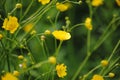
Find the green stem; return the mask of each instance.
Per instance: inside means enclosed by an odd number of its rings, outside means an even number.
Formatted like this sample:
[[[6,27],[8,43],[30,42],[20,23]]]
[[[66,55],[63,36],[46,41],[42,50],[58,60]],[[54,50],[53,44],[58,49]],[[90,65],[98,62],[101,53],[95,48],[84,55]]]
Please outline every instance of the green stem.
[[[118,47],[119,47],[120,43],[120,40],[119,40],[112,52],[109,58],[108,57],[108,61],[110,61]]]
[[[64,41],[60,41],[59,45],[58,46],[58,47],[55,52],[55,56],[57,56],[61,46],[63,42]]]
[[[21,18],[20,21],[24,18],[30,9],[32,5],[34,0],[31,1],[31,2],[25,11],[25,12]]]
[[[117,18],[113,18],[109,24],[108,25],[106,29],[105,30],[96,43],[92,51],[92,52],[96,50],[104,41],[105,39],[106,41],[106,38],[110,36],[110,35],[114,30],[115,29],[109,30],[110,27],[111,29],[112,24],[119,20],[120,18],[119,17]]]
[[[79,23],[81,24],[77,24],[71,27],[70,30],[70,31],[75,28],[81,26],[85,24],[83,23]]]
[[[92,72],[101,67],[101,65],[99,65],[97,66],[91,70],[85,75],[84,75],[82,80],[86,80],[86,79]]]
[[[57,14],[56,13],[55,22],[55,30],[57,28],[56,25],[57,27],[57,22],[60,12],[59,10]]]
[[[7,57],[7,59],[8,71],[11,72],[10,65],[9,55],[8,53],[6,59]]]
[[[82,63],[79,67],[74,75],[71,80],[76,80],[76,78],[79,74],[82,69],[88,60],[90,56],[88,54]]]

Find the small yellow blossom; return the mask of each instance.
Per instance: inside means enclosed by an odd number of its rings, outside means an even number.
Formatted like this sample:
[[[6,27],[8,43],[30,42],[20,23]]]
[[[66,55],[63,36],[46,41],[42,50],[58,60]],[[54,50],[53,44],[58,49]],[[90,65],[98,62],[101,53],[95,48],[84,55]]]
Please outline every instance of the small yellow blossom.
[[[120,6],[120,0],[116,0],[117,5]]]
[[[7,18],[5,18],[2,28],[6,29],[4,30],[9,30],[12,35],[15,31],[16,31],[19,26],[18,19],[17,18],[13,16],[14,17],[10,16]]]
[[[116,75],[113,73],[109,73],[109,77],[112,78]]]
[[[26,25],[23,29],[25,32],[29,32],[33,27],[33,25],[34,24],[30,23]]]
[[[19,76],[20,74],[20,72],[16,71],[14,71],[13,74],[15,76]]]
[[[18,80],[18,78],[14,76],[14,75],[10,73],[6,73],[3,77],[2,75],[2,80]]]
[[[39,0],[37,1],[41,2],[42,5],[45,5],[49,3],[51,1],[49,0]]]
[[[66,68],[68,68],[63,64],[58,64],[56,67],[56,69],[58,77],[61,77],[62,78],[67,75],[67,74],[66,70],[67,72]]]
[[[17,9],[22,8],[22,4],[21,3],[17,3],[16,6],[16,8],[19,8]]]
[[[68,10],[69,5],[57,2],[56,4],[56,8],[60,11],[63,12],[67,10]]]
[[[31,34],[36,34],[36,30],[32,30],[30,34],[33,35]]]
[[[50,57],[48,58],[50,59],[48,59],[50,63],[55,64],[56,64],[56,57],[52,56]]]
[[[89,18],[86,18],[85,22],[85,26],[88,30],[92,30],[93,27],[91,23],[92,23],[92,22],[91,18],[87,17]]]
[[[109,64],[107,60],[102,60],[101,63],[102,66],[104,67],[108,65]]]
[[[0,34],[0,40],[4,37],[2,36],[4,35]]]
[[[52,33],[55,38],[62,41],[63,40],[69,40],[71,37],[70,33],[60,30],[55,30],[57,31],[53,31]]]
[[[43,35],[41,35],[40,38],[43,42],[44,41],[46,37]]]
[[[44,34],[48,35],[52,33],[51,32],[50,30],[45,30]]]
[[[98,74],[94,75],[92,79],[90,80],[104,80],[104,78],[100,75],[96,75]]]
[[[20,55],[19,54],[18,59],[24,59],[24,56]]]
[[[98,7],[99,6],[103,4],[103,0],[92,0],[92,6]]]

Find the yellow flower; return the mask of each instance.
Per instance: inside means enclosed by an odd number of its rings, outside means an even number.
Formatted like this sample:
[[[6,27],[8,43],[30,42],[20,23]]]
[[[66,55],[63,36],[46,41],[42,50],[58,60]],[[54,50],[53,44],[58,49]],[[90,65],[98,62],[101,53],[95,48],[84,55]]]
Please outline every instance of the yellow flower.
[[[42,5],[48,4],[50,1],[51,0],[39,0],[37,1],[41,2]]]
[[[52,56],[50,57],[48,58],[50,59],[48,59],[50,63],[55,64],[56,64],[56,57]]]
[[[70,33],[60,30],[55,30],[57,31],[53,31],[52,33],[55,38],[59,40],[67,40],[71,38],[71,37]]]
[[[101,63],[102,66],[105,67],[109,64],[107,60],[102,60]]]
[[[98,74],[94,75],[92,79],[90,80],[104,80],[104,78],[100,75],[96,75]]]
[[[92,6],[98,7],[99,6],[103,4],[103,0],[92,0]]]
[[[50,30],[45,30],[44,34],[48,35],[52,33],[51,32]]]
[[[22,8],[22,4],[21,3],[17,3],[16,6],[16,8],[19,8],[17,9]]]
[[[109,73],[109,77],[112,78],[116,75],[113,73]]]
[[[19,76],[20,74],[20,72],[16,71],[14,71],[13,74],[15,76]]]
[[[120,0],[116,0],[117,5],[120,6]]]
[[[2,75],[2,80],[17,80],[19,79],[10,73],[6,73],[3,77]]]
[[[63,12],[69,9],[68,8],[69,5],[57,2],[56,4],[56,8],[60,11]]]
[[[19,55],[18,58],[19,59],[24,59],[24,56],[23,55]]]
[[[92,26],[91,22],[92,22],[91,18],[87,17],[89,18],[86,18],[85,22],[85,26],[88,30],[92,30],[93,27]]]
[[[32,29],[33,25],[34,24],[30,23],[26,25],[23,29],[25,32],[28,32]]]
[[[6,29],[4,30],[9,30],[12,35],[15,31],[16,31],[19,26],[18,19],[17,18],[13,16],[14,17],[10,16],[7,18],[5,18],[2,28]]]
[[[66,68],[68,68],[63,64],[58,64],[56,67],[56,69],[58,77],[61,77],[62,78],[67,75],[66,70],[67,72]]]
[[[4,37],[2,36],[4,35],[0,34],[0,40]]]

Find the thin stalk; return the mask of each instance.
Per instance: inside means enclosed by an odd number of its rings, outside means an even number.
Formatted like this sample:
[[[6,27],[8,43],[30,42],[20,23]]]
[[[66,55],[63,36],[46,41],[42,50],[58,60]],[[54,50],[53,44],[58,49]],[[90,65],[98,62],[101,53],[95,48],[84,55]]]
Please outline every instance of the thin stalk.
[[[109,58],[108,57],[108,61],[110,61],[118,47],[119,47],[120,43],[120,40],[119,40],[112,52]]]
[[[57,56],[61,46],[63,42],[64,41],[60,41],[59,45],[58,46],[58,47],[55,52],[55,56]]]
[[[79,67],[74,75],[71,80],[76,80],[76,78],[79,74],[82,69],[88,60],[90,56],[88,54],[84,60],[80,66],[79,64]]]
[[[84,23],[80,23],[78,24],[77,24],[71,27],[70,30],[70,31],[75,28],[80,26],[84,25]]]
[[[86,79],[92,72],[101,67],[101,65],[99,65],[97,66],[88,72],[88,73],[84,75],[82,80],[86,80]]]
[[[57,28],[56,25],[57,27],[57,22],[60,12],[61,11],[58,11],[55,18],[55,29]]]
[[[32,5],[34,0],[31,1],[31,2],[25,11],[25,12],[21,18],[20,21],[23,19],[30,9]]]

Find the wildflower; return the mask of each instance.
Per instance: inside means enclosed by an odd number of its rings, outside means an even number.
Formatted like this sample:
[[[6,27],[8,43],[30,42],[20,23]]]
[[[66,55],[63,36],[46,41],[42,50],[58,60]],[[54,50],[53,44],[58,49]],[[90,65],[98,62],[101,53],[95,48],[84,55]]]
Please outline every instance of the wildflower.
[[[113,73],[109,73],[109,77],[112,78],[116,75]]]
[[[117,5],[120,6],[120,0],[116,0]]]
[[[93,27],[91,23],[92,22],[91,18],[87,17],[89,18],[86,18],[85,22],[85,26],[88,30],[92,30],[92,26]]]
[[[0,34],[0,40],[4,37],[2,36],[4,35]]]
[[[34,24],[30,23],[26,25],[23,29],[25,32],[29,32],[33,27],[33,25]]]
[[[22,8],[22,4],[21,3],[17,3],[16,6],[16,8],[19,8],[17,9]]]
[[[33,35],[31,34],[36,34],[36,30],[32,30],[30,34]]]
[[[43,35],[41,37],[40,35],[40,39],[43,41],[44,41],[46,37]]]
[[[2,28],[6,29],[4,30],[9,30],[12,35],[17,29],[19,25],[18,20],[17,18],[13,16],[14,17],[10,16],[7,18],[9,19],[5,18]]]
[[[48,4],[50,1],[51,0],[39,0],[37,1],[41,2],[42,5]]]
[[[90,80],[104,80],[104,78],[100,75],[96,75],[98,74],[94,75],[92,79]]]
[[[2,80],[18,80],[18,78],[14,76],[14,75],[10,73],[6,73],[3,77],[2,75]]]
[[[52,56],[50,57],[48,58],[50,59],[48,59],[50,63],[55,64],[56,64],[56,57]]]
[[[20,56],[19,54],[18,59],[24,59],[24,58],[21,54]]]
[[[58,64],[56,67],[56,69],[58,77],[61,77],[62,78],[67,75],[66,70],[67,67],[63,64]]]
[[[102,66],[104,67],[108,65],[108,61],[106,60],[102,60],[101,63]]]
[[[91,2],[92,6],[93,6],[97,7],[103,4],[103,0],[92,0],[92,4]]]
[[[63,12],[67,10],[68,10],[68,5],[66,4],[61,3],[57,2],[56,4],[56,8],[60,11]]]
[[[48,35],[52,33],[51,32],[50,30],[45,30],[44,34]]]
[[[67,40],[71,38],[71,37],[70,33],[60,30],[55,30],[57,31],[53,31],[52,33],[55,38],[59,40]]]
[[[14,71],[13,74],[15,76],[19,76],[21,74],[17,71]]]

